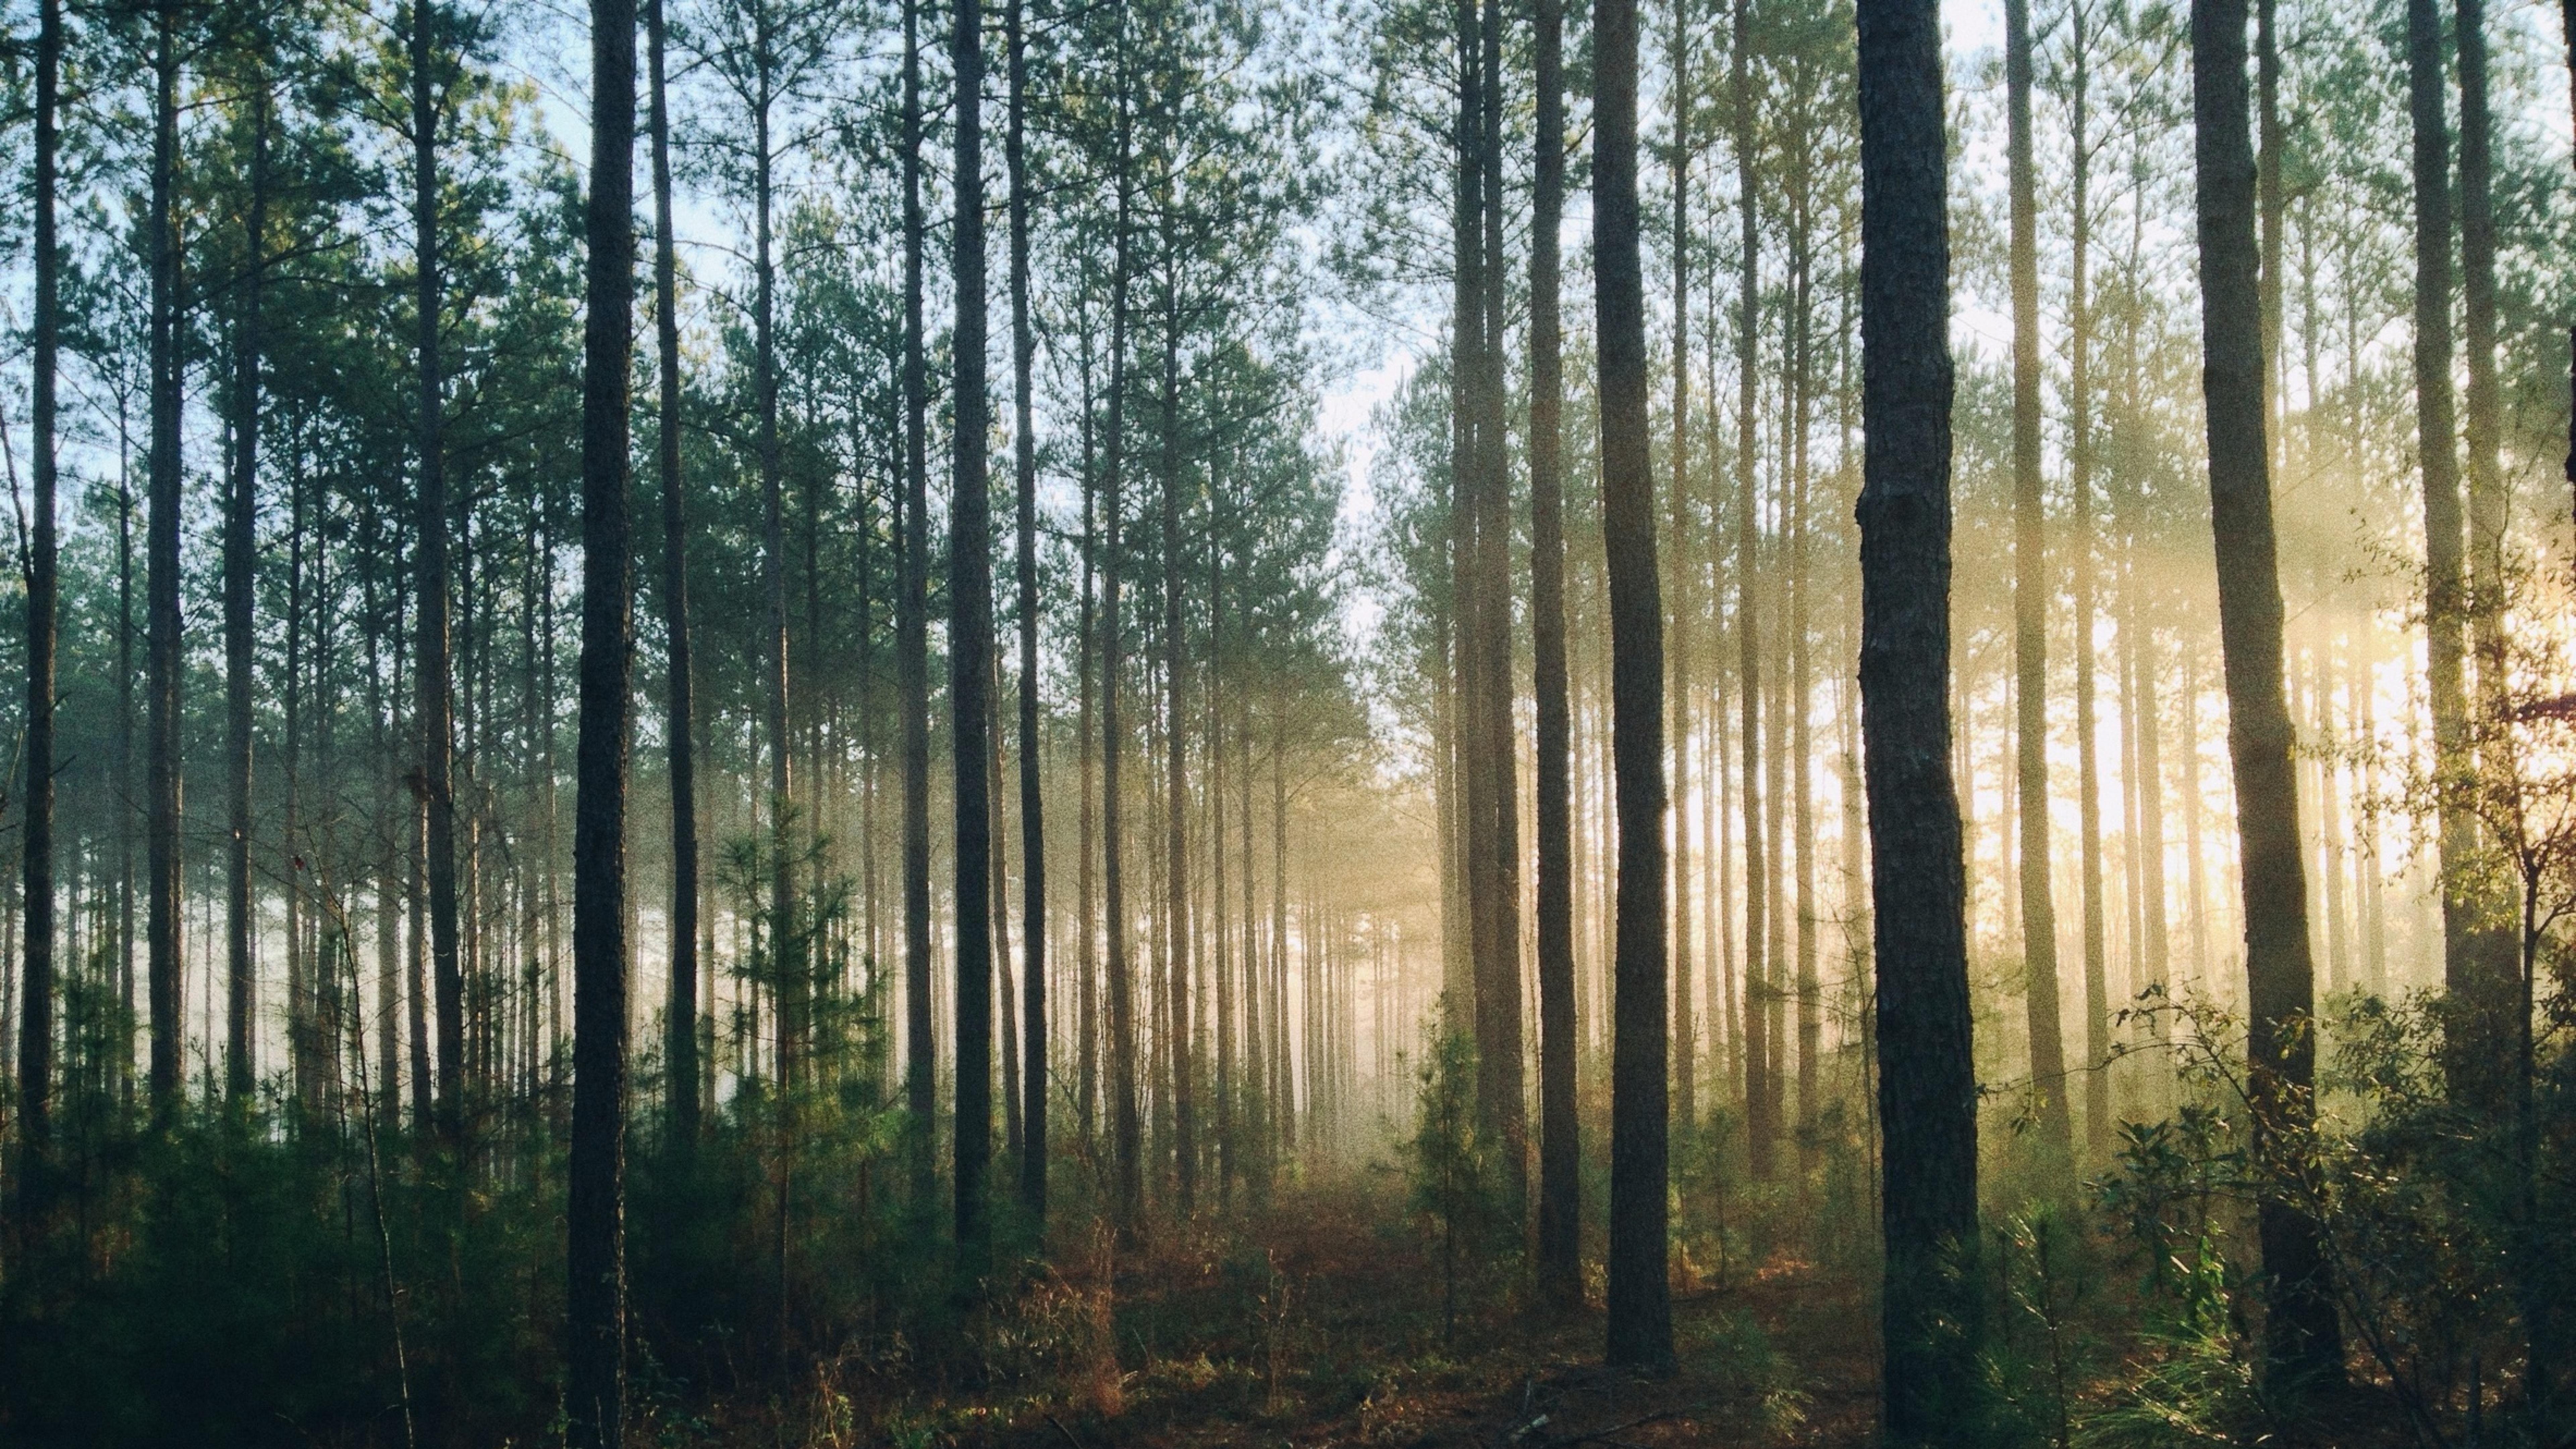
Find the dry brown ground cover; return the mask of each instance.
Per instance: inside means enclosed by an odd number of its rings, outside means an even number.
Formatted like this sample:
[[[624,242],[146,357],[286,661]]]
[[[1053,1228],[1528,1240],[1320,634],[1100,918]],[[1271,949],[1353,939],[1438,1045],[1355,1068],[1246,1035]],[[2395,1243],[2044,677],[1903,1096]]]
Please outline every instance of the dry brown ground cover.
[[[804,1392],[719,1412],[712,1420],[647,1426],[648,1442],[784,1445],[998,1446],[1002,1449],[1180,1449],[1367,1445],[1414,1449],[1655,1449],[1669,1445],[1865,1445],[1874,1421],[1875,1339],[1860,1286],[1807,1264],[1784,1262],[1677,1295],[1678,1371],[1658,1380],[1602,1369],[1598,1301],[1582,1315],[1547,1321],[1520,1310],[1507,1269],[1462,1272],[1455,1316],[1445,1312],[1441,1263],[1422,1232],[1400,1222],[1387,1196],[1342,1189],[1294,1196],[1225,1233],[1165,1227],[1147,1248],[1117,1259],[1103,1235],[1060,1255],[1060,1267],[981,1321],[969,1346],[947,1353],[876,1350],[821,1364]]]

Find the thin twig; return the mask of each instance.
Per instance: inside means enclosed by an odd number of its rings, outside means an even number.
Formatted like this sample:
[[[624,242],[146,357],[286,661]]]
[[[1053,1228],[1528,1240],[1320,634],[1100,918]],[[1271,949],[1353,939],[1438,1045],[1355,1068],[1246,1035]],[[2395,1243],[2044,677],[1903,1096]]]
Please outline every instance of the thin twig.
[[[1591,1443],[1607,1443],[1615,1445],[1621,1443],[1614,1436],[1645,1425],[1675,1418],[1686,1410],[1669,1409],[1649,1414],[1586,1434],[1548,1441],[1550,1449],[1566,1449],[1570,1446]]]

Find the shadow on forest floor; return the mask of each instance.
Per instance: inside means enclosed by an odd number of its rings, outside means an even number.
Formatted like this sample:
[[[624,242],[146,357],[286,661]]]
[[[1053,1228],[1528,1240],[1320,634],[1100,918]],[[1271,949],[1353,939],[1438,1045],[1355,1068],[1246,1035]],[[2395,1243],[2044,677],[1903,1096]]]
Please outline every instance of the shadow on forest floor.
[[[1551,1320],[1521,1310],[1512,1266],[1490,1266],[1463,1279],[1453,1318],[1445,1310],[1439,1264],[1425,1237],[1362,1187],[1296,1193],[1224,1230],[1164,1225],[1147,1248],[1108,1269],[1104,1235],[984,1317],[973,1343],[952,1356],[850,1357],[819,1364],[809,1392],[792,1401],[724,1405],[680,1435],[656,1424],[638,1438],[660,1445],[1040,1449],[1313,1449],[1344,1445],[1420,1449],[1661,1449],[1671,1446],[1865,1446],[1875,1443],[1877,1352],[1873,1299],[1853,1271],[1777,1256],[1755,1271],[1675,1294],[1676,1373],[1655,1380],[1602,1368],[1599,1306]],[[2284,1449],[2374,1449],[2408,1442],[2383,1393],[2363,1383],[2259,1437]],[[2076,1444],[2227,1442],[2226,1435],[2104,1433],[2076,1428]],[[2128,1370],[2117,1355],[2080,1394],[2095,1405]]]
[[[938,1388],[851,1366],[822,1368],[811,1405],[716,1418],[713,1443],[1005,1446],[1009,1449],[1197,1449],[1201,1446],[1295,1449],[1329,1445],[1536,1449],[1870,1443],[1875,1419],[1875,1338],[1867,1299],[1853,1281],[1807,1265],[1776,1263],[1749,1277],[1676,1295],[1677,1373],[1653,1380],[1602,1368],[1599,1307],[1551,1322],[1522,1312],[1501,1268],[1462,1288],[1455,1319],[1445,1327],[1440,1267],[1420,1235],[1397,1221],[1383,1198],[1348,1190],[1296,1195],[1225,1234],[1165,1228],[1146,1253],[1117,1267],[1113,1297],[1100,1291],[1101,1256],[1074,1256],[985,1328],[979,1386]],[[1101,1350],[1115,1336],[1115,1370]]]

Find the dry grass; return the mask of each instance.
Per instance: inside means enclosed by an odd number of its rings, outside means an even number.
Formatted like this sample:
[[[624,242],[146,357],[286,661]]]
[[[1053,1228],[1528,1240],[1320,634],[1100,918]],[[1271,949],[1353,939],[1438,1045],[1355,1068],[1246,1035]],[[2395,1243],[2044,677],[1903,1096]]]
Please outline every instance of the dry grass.
[[[732,1405],[689,1435],[655,1434],[649,1442],[811,1446],[853,1443],[1059,1449],[1370,1446],[1501,1449],[1657,1449],[1670,1445],[1865,1445],[1873,1425],[1875,1353],[1858,1289],[1804,1263],[1776,1262],[1724,1286],[1690,1285],[1675,1301],[1678,1372],[1656,1380],[1601,1369],[1599,1311],[1548,1321],[1524,1311],[1510,1267],[1487,1270],[1472,1284],[1453,1332],[1443,1333],[1437,1263],[1387,1199],[1354,1187],[1295,1194],[1230,1231],[1167,1223],[1141,1248],[1119,1256],[1099,1232],[1059,1246],[1057,1264],[977,1324],[969,1341],[940,1361],[853,1358],[820,1366],[801,1402]]]

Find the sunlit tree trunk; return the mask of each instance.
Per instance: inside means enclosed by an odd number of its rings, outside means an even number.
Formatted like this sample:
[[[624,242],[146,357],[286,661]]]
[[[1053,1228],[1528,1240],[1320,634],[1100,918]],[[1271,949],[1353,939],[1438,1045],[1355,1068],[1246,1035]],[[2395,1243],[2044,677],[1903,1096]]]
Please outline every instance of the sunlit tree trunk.
[[[2465,656],[2470,607],[2453,392],[2450,149],[2445,110],[2441,16],[2434,0],[2407,0],[2407,28],[2415,222],[2414,373],[2426,551],[2426,603],[2428,693],[2433,725],[2446,989],[2463,1015],[2451,1065],[2455,1081],[2465,1084],[2492,1054],[2479,1045],[2500,1005],[2508,976],[2491,957],[2494,937],[2478,875],[2478,829],[2465,796],[2471,771]]]
[[[1501,49],[1504,24],[1499,0],[1482,0],[1477,161],[1481,172],[1482,247],[1478,400],[1479,498],[1477,582],[1482,599],[1475,616],[1480,663],[1474,677],[1479,690],[1480,766],[1487,776],[1486,809],[1476,832],[1488,864],[1487,945],[1478,962],[1479,1056],[1503,1180],[1504,1212],[1515,1228],[1527,1221],[1528,1145],[1523,1024],[1520,831],[1512,628],[1513,522],[1507,430],[1505,204],[1502,158],[1503,111]]]
[[[2079,798],[2079,877],[2086,1026],[2085,1122],[2086,1162],[2106,1164],[2111,1150],[2110,1025],[2102,855],[2097,674],[2098,550],[2094,504],[2094,426],[2092,394],[2091,173],[2089,10],[2079,2],[2069,9],[2071,236],[2069,314],[2069,471],[2074,609],[2075,695]]]
[[[1759,253],[1757,161],[1757,102],[1751,70],[1751,0],[1735,0],[1732,17],[1731,89],[1739,195],[1739,282],[1737,448],[1737,630],[1745,893],[1742,1027],[1745,1119],[1749,1169],[1756,1178],[1770,1177],[1777,1122],[1771,1113],[1773,1064],[1766,1027],[1773,963],[1770,957],[1770,868],[1765,846],[1761,771],[1763,743],[1757,430],[1759,383]]]
[[[2046,647],[2048,599],[2053,592],[2047,565],[2041,448],[2041,380],[2036,181],[2031,120],[2032,45],[2028,0],[2006,0],[2010,197],[2010,286],[2013,317],[2013,455],[2014,463],[2016,723],[2019,842],[2019,898],[2024,942],[2031,1078],[2039,1106],[2038,1138],[2039,1172],[2047,1190],[2060,1193],[2072,1185],[2072,1137],[2061,1026],[2048,790]]]
[[[1787,514],[1790,521],[1785,685],[1789,711],[1786,734],[1791,777],[1791,844],[1798,932],[1795,961],[1796,1127],[1802,1169],[1813,1169],[1819,1141],[1816,1131],[1821,1103],[1820,1069],[1822,1010],[1817,948],[1818,921],[1813,804],[1814,746],[1812,724],[1814,696],[1810,657],[1810,535],[1812,530],[1809,453],[1814,376],[1812,346],[1813,123],[1810,108],[1802,101],[1795,110],[1797,149],[1792,177],[1790,256],[1792,321],[1787,385],[1791,392]]]
[[[1214,1154],[1219,1212],[1230,1212],[1237,1168],[1235,1132],[1237,1079],[1235,1044],[1235,1001],[1228,929],[1229,901],[1224,813],[1227,768],[1223,697],[1230,686],[1224,668],[1224,544],[1219,518],[1220,483],[1215,461],[1210,461],[1208,574],[1209,626],[1206,672],[1205,748],[1207,759],[1205,834],[1213,897],[1211,908],[1202,915],[1215,1017],[1213,1098]]]
[[[1164,987],[1165,1054],[1168,1064],[1177,1210],[1184,1219],[1196,1212],[1197,1149],[1194,982],[1186,817],[1189,790],[1186,763],[1186,715],[1183,701],[1186,642],[1180,596],[1184,578],[1180,526],[1183,465],[1179,408],[1179,350],[1183,315],[1178,305],[1175,278],[1165,279],[1159,503],[1164,694],[1161,737],[1165,762],[1162,926],[1158,941]]]
[[[1287,714],[1284,697],[1274,711],[1271,765],[1272,886],[1270,991],[1273,1038],[1271,1046],[1273,1095],[1276,1106],[1277,1148],[1293,1152],[1298,1122],[1298,1104],[1294,1088],[1287,1009],[1288,941],[1288,794],[1286,786]]]
[[[999,1013],[997,1041],[1002,1089],[1004,1155],[1015,1167],[1023,1149],[1021,1110],[1023,1103],[1017,995],[1011,972],[1008,896],[1009,866],[1009,795],[1005,784],[1000,649],[997,632],[987,694],[987,797],[989,804],[989,911],[994,1004]]]
[[[2314,1057],[2306,889],[2298,830],[2292,732],[2283,683],[2283,635],[2267,449],[2254,220],[2255,165],[2248,133],[2244,0],[2194,0],[2192,22],[2198,248],[2202,283],[2203,370],[2230,752],[2236,789],[2250,1008],[2250,1068],[2255,1149],[2297,1135],[2311,1111]],[[2340,1377],[2341,1341],[2316,1225],[2293,1205],[2269,1197],[2257,1209],[2263,1265],[2270,1281],[2265,1354],[2285,1382]]]

